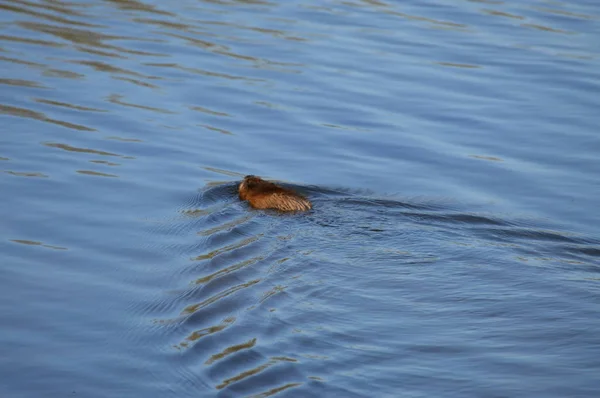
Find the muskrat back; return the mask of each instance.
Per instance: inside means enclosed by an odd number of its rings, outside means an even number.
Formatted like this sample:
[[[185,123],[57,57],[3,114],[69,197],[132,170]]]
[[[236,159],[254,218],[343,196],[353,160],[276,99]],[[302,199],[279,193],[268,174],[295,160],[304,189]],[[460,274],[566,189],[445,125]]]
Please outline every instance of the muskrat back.
[[[240,200],[248,201],[251,207],[258,209],[276,209],[282,211],[306,211],[311,209],[312,205],[310,201],[302,195],[256,176],[248,175],[244,179],[239,185],[238,190]]]

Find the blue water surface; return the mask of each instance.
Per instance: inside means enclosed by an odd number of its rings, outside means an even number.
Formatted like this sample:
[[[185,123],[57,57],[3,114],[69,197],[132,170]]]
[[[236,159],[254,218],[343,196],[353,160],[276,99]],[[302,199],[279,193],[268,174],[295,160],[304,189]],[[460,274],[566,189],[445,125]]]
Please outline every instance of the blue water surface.
[[[123,0],[92,1],[6,0],[0,2],[0,309],[2,320],[0,367],[2,397],[489,397],[598,397],[600,393],[600,136],[600,3],[592,1],[348,1],[186,0],[174,2]],[[252,209],[236,197],[237,182],[248,173],[279,181],[312,199],[314,210],[293,215]]]

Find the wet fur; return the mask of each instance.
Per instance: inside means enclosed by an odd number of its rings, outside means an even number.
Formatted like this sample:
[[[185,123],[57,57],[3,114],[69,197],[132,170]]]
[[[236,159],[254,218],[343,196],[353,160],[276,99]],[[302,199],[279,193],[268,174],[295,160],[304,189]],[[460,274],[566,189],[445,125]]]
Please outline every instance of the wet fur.
[[[311,209],[312,205],[310,201],[298,193],[252,175],[248,175],[240,184],[238,190],[240,200],[247,201],[253,208],[260,209],[276,209],[282,211],[306,211]]]

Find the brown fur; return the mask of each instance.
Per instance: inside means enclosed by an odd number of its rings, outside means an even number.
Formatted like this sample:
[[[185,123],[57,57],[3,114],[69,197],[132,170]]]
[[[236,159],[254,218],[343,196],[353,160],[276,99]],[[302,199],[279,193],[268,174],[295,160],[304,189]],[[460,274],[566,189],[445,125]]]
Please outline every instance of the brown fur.
[[[252,175],[248,175],[240,184],[238,190],[240,200],[246,200],[253,208],[260,209],[276,209],[282,211],[306,211],[311,209],[312,205],[310,201],[298,193]]]

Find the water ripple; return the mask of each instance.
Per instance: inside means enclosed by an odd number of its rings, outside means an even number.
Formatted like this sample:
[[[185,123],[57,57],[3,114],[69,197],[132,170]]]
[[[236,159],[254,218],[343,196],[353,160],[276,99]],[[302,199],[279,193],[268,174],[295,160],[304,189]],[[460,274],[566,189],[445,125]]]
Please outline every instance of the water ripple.
[[[314,363],[335,355],[344,347],[353,347],[355,354],[347,360],[379,358],[386,353],[377,346],[361,346],[361,340],[352,336],[362,334],[348,320],[347,310],[330,309],[325,316],[337,325],[338,331],[321,330],[323,319],[310,321],[310,315],[322,300],[343,300],[349,292],[368,292],[356,286],[382,283],[361,272],[352,283],[343,269],[353,264],[381,266],[387,262],[410,267],[429,265],[439,267],[445,262],[461,261],[463,247],[477,247],[483,258],[508,248],[523,259],[528,250],[538,257],[529,259],[537,264],[546,261],[539,256],[540,250],[549,250],[555,261],[576,256],[598,256],[597,242],[587,245],[581,237],[543,228],[531,220],[508,219],[501,216],[460,211],[457,205],[450,207],[441,202],[435,203],[371,197],[356,191],[340,188],[289,186],[313,196],[315,207],[314,216],[282,217],[274,213],[250,211],[232,201],[234,184],[216,184],[205,188],[179,213],[192,217],[174,219],[165,225],[166,230],[181,237],[194,235],[205,238],[202,245],[192,244],[185,252],[192,252],[203,245],[212,249],[193,258],[197,265],[185,267],[181,276],[191,277],[190,287],[182,289],[170,303],[152,309],[166,315],[178,312],[175,317],[158,317],[158,323],[170,328],[169,339],[176,338],[172,348],[185,353],[191,364],[197,359],[205,365],[204,380],[210,380],[214,389],[263,397],[304,385],[310,380],[327,383],[326,379],[314,374],[305,377],[304,365],[295,358],[301,356],[310,359],[311,368],[318,369]],[[424,345],[409,345],[406,349],[441,354],[462,353],[472,349],[469,345],[459,349],[450,344]],[[295,247],[328,247],[327,251],[295,250]],[[445,255],[441,257],[432,253],[440,245],[447,246]],[[318,275],[326,270],[328,275],[326,288]],[[307,349],[318,341],[321,350]],[[296,308],[290,315],[284,310],[291,306]],[[163,246],[163,250],[172,251],[173,247]],[[328,301],[327,307],[337,306]]]
[[[81,125],[65,121],[50,118],[43,113],[30,110],[22,108],[12,106],[0,104],[0,114],[4,114],[24,118],[28,118],[46,122],[62,126],[71,129],[82,131],[96,131],[96,129]]]

